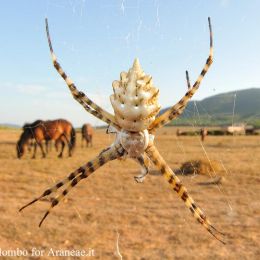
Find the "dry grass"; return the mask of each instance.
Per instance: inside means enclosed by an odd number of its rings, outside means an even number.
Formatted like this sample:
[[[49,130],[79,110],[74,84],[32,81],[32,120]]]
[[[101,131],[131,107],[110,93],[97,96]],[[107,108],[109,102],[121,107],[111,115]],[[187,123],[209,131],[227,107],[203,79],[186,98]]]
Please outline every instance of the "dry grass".
[[[214,176],[223,175],[225,172],[221,163],[215,160],[199,159],[200,160],[195,160],[187,161],[182,164],[180,168],[181,173],[186,175],[191,174],[198,174],[205,175],[210,177]]]
[[[86,249],[93,248],[97,259],[120,259],[117,252],[117,241],[122,259],[260,259],[260,211],[259,203],[260,191],[259,187],[260,181],[259,171],[260,167],[260,136],[239,136],[207,137],[204,147],[210,160],[215,160],[224,165],[226,182],[222,187],[198,185],[204,181],[209,181],[208,177],[200,175],[179,176],[195,200],[206,213],[213,224],[220,230],[226,233],[227,246],[224,246],[207,233],[193,218],[188,210],[157,171],[152,171],[143,184],[136,184],[133,178],[139,170],[137,164],[129,160],[112,162],[104,166],[86,180],[83,181],[69,193],[66,200],[55,208],[41,228],[38,228],[38,223],[48,206],[48,202],[40,202],[19,214],[18,209],[56,181],[63,178],[76,168],[95,156],[103,148],[110,144],[114,138],[105,135],[103,131],[98,131],[95,136],[93,148],[81,149],[79,141],[73,158],[58,159],[53,151],[44,159],[30,160],[28,155],[21,160],[16,159],[15,143],[19,135],[19,131],[0,130],[0,246],[1,250],[18,248],[30,250],[34,247],[47,251],[51,249]],[[181,164],[194,158],[206,158],[198,137],[176,137],[174,128],[164,128],[159,132],[155,142],[160,152],[173,169],[180,168]]]

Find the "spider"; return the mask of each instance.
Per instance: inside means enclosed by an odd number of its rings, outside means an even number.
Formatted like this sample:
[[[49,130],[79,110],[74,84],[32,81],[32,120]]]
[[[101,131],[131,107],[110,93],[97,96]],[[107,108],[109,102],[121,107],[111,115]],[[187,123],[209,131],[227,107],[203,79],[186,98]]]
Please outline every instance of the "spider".
[[[177,117],[182,113],[188,102],[197,90],[202,80],[213,61],[213,39],[210,18],[208,18],[209,31],[210,35],[210,52],[202,71],[193,86],[191,87],[187,70],[186,75],[188,90],[183,98],[176,104],[157,117],[160,110],[158,99],[159,90],[153,86],[152,77],[145,74],[140,65],[138,59],[135,59],[132,67],[128,72],[120,72],[120,80],[112,82],[113,94],[109,97],[115,114],[114,116],[96,104],[82,92],[78,90],[73,82],[66,74],[58,62],[53,50],[49,32],[48,22],[45,18],[48,42],[54,67],[65,81],[71,92],[74,99],[80,103],[87,112],[102,120],[109,125],[109,129],[113,129],[116,135],[114,143],[105,149],[97,156],[93,159],[74,171],[67,177],[57,183],[52,187],[47,189],[39,196],[21,208],[20,211],[32,204],[51,194],[55,193],[56,197],[52,199],[50,207],[46,212],[39,224],[40,227],[53,208],[67,195],[69,191],[79,183],[83,179],[88,177],[104,164],[115,159],[131,158],[137,161],[142,167],[142,174],[135,177],[137,182],[142,182],[148,172],[149,164],[150,160],[166,179],[172,188],[184,202],[198,222],[212,235],[218,240],[224,244],[221,236],[225,234],[218,231],[210,222],[201,209],[197,206],[185,187],[165,161],[157,149],[154,144],[154,137],[155,131]],[[64,189],[60,191],[60,187],[65,187]]]

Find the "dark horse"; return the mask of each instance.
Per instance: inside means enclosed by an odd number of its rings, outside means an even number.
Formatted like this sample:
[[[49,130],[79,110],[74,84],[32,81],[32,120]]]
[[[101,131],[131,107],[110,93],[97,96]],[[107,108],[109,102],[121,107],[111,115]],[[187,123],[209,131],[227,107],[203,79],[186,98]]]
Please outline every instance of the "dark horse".
[[[39,145],[42,152],[43,159],[46,155],[43,146],[43,141],[47,142],[52,140],[56,143],[60,141],[62,145],[62,148],[59,157],[62,157],[64,148],[65,146],[65,142],[67,142],[69,150],[69,156],[72,156],[72,151],[75,146],[76,140],[76,133],[71,123],[66,120],[62,119],[58,119],[56,120],[47,120],[49,121],[38,120],[30,124],[25,124],[23,127],[23,132],[20,137],[19,141],[17,143],[17,157],[20,158],[22,157],[25,151],[25,147],[33,140],[35,140],[34,145],[34,152],[32,158],[35,158],[36,155],[37,145]]]
[[[93,146],[92,141],[93,137],[93,133],[94,131],[91,125],[89,124],[84,124],[82,127],[81,131],[82,135],[81,147],[82,146],[83,148],[83,141],[86,140],[86,146],[88,147],[89,145]]]

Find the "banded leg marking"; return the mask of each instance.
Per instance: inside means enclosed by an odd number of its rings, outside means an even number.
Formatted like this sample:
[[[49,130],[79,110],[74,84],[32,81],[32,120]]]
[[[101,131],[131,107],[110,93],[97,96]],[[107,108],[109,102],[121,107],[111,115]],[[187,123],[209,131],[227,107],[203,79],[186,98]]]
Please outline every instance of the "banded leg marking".
[[[122,156],[124,152],[123,148],[119,145],[110,148],[101,153],[94,159],[90,161],[83,166],[79,168],[72,173],[66,178],[64,180],[60,181],[52,187],[44,191],[42,195],[28,203],[19,210],[20,211],[36,202],[42,198],[51,194],[55,192],[60,188],[66,184],[67,184],[66,188],[58,194],[52,202],[50,207],[47,211],[38,226],[40,226],[53,208],[65,197],[72,188],[78,184],[81,180],[86,178],[107,162],[118,158]]]
[[[213,37],[211,24],[210,17],[208,18],[210,37],[210,52],[208,58],[204,67],[195,83],[194,83],[192,87],[190,87],[189,78],[188,79],[188,74],[186,71],[186,77],[188,86],[188,90],[183,98],[179,100],[180,101],[165,112],[160,116],[156,118],[152,124],[149,127],[150,132],[154,131],[155,129],[159,128],[168,123],[175,118],[177,118],[184,110],[187,105],[188,102],[192,97],[199,87],[201,82],[208,70],[213,61]]]
[[[81,104],[86,103],[87,105],[83,107],[90,113],[105,122],[112,125],[118,129],[119,127],[117,124],[113,115],[106,111],[96,104],[90,99],[82,92],[77,90],[76,86],[73,82],[66,74],[59,63],[58,63],[56,55],[54,53],[50,37],[47,18],[45,20],[46,26],[46,30],[48,41],[49,46],[53,63],[55,68],[57,71],[65,81],[71,92],[75,100],[79,102]]]
[[[184,202],[198,222],[213,236],[222,243],[224,244],[226,243],[222,240],[221,235],[223,236],[224,234],[218,231],[210,222],[202,211],[195,203],[191,196],[188,194],[187,190],[176,175],[174,173],[161,156],[155,146],[150,146],[146,151],[149,157],[156,166],[167,180],[173,189]]]

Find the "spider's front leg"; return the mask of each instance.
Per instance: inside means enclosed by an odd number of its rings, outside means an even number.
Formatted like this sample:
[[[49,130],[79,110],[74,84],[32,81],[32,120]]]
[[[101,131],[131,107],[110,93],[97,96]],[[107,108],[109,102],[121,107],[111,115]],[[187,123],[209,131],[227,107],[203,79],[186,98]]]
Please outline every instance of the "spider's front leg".
[[[183,112],[189,101],[198,89],[200,85],[200,84],[208,70],[213,61],[213,40],[211,22],[209,17],[208,19],[210,35],[210,50],[209,55],[206,61],[206,63],[195,83],[194,83],[192,87],[190,87],[189,76],[188,78],[188,74],[186,71],[186,76],[188,88],[188,90],[183,98],[179,100],[179,102],[166,111],[161,115],[155,119],[149,127],[148,129],[151,133],[155,131],[156,129],[161,127],[168,123],[172,120],[178,117]]]
[[[42,219],[39,224],[40,227],[44,220],[48,216],[51,211],[68,193],[68,192],[82,180],[88,177],[100,167],[109,161],[119,158],[124,155],[124,150],[120,144],[116,144],[103,150],[98,156],[84,165],[73,172],[67,177],[61,181],[57,183],[52,187],[44,191],[42,195],[28,203],[19,210],[20,211],[45,197],[57,192],[57,196],[53,199],[50,207],[47,211]],[[58,193],[57,190],[64,186],[65,184],[66,186],[62,191]]]
[[[78,90],[73,82],[66,74],[59,63],[58,63],[56,55],[54,53],[50,37],[47,18],[45,19],[46,27],[46,31],[50,50],[53,63],[54,66],[57,71],[65,81],[71,92],[71,93],[76,101],[77,100],[85,109],[87,111],[96,117],[109,124],[109,125],[113,125],[115,128],[119,128],[118,124],[116,122],[114,115],[113,115],[106,111],[96,104],[90,99],[82,92]]]
[[[225,235],[224,234],[220,232],[213,226],[211,224],[205,215],[202,211],[195,203],[191,196],[188,194],[187,190],[176,175],[174,173],[171,169],[166,163],[154,145],[150,145],[146,150],[146,152],[149,157],[156,167],[159,169],[162,174],[167,180],[174,190],[175,191],[176,191],[178,195],[184,202],[198,222],[204,226],[211,235],[212,235],[218,240],[224,244],[226,243],[222,240],[222,239],[221,235]]]

